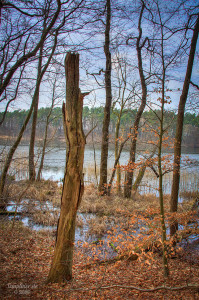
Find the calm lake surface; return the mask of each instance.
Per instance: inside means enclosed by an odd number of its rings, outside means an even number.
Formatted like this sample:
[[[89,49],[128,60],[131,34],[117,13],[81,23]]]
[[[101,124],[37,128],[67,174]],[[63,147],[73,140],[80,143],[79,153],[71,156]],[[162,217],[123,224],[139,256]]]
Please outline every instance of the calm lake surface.
[[[42,178],[46,180],[60,181],[61,182],[64,176],[65,163],[66,157],[66,149],[62,148],[51,147],[47,149],[47,152],[45,157],[44,166],[42,173]],[[199,187],[199,154],[182,154],[181,190],[197,190]],[[92,183],[96,183],[99,178],[100,154],[100,149],[95,149],[95,159],[93,149],[86,147],[85,151],[84,166],[84,178],[86,184]],[[28,178],[28,156],[29,146],[20,145],[17,150],[14,157],[15,159],[10,169],[10,174],[15,175],[16,180],[19,180]],[[156,193],[158,185],[158,181],[154,174],[154,173],[148,171],[145,174],[140,187],[140,191],[145,192]],[[172,173],[164,175],[164,192],[169,194],[172,180]],[[108,161],[109,175],[111,174],[114,163],[114,151],[110,149]],[[120,165],[127,165],[129,157],[129,152],[125,151],[121,154]],[[1,156],[1,168],[3,165],[4,155],[2,152],[6,153],[10,147],[0,146]],[[35,152],[37,167],[39,164],[41,149],[36,146]],[[97,169],[97,180],[95,174],[95,162]],[[142,159],[142,155],[138,155],[136,160]],[[171,154],[170,160],[172,163],[173,156]],[[190,159],[191,163],[186,160]]]

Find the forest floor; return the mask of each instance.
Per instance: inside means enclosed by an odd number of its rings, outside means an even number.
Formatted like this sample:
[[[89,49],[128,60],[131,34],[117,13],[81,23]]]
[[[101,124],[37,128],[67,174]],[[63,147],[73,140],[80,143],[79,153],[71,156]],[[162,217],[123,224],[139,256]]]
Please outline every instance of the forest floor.
[[[74,251],[73,278],[70,282],[59,284],[46,284],[55,245],[55,232],[48,230],[36,231],[24,226],[22,222],[5,219],[1,219],[0,226],[0,260],[1,268],[0,279],[1,287],[0,294],[2,299],[169,299],[199,299],[199,256],[198,245],[199,241],[197,237],[191,244],[188,240],[174,247],[168,242],[168,253],[170,274],[168,278],[164,278],[163,273],[161,249],[161,244],[159,240],[158,221],[158,199],[151,195],[142,196],[138,195],[132,200],[126,200],[113,194],[111,197],[100,197],[92,185],[86,188],[80,211],[88,213],[97,214],[97,220],[91,224],[91,228],[98,239],[98,243],[76,243]],[[16,201],[16,195],[28,198],[36,198],[42,201],[53,201],[59,205],[61,188],[50,182],[37,183],[28,187],[27,181],[10,185],[8,196]],[[180,207],[179,216],[179,222],[185,226],[179,235],[182,239],[188,236],[198,236],[198,226],[187,227],[190,222],[196,225],[198,216],[194,206],[194,198],[196,194],[192,193],[189,199]],[[96,254],[98,250],[103,248],[103,233],[109,240],[109,245],[116,250],[116,256],[110,259],[106,257],[100,260]],[[138,219],[144,225],[142,230],[139,226],[139,236],[130,237],[130,232],[138,230]],[[168,208],[169,198],[168,195],[165,199],[166,215]],[[111,229],[109,219],[116,222]],[[116,223],[120,231],[115,230]]]

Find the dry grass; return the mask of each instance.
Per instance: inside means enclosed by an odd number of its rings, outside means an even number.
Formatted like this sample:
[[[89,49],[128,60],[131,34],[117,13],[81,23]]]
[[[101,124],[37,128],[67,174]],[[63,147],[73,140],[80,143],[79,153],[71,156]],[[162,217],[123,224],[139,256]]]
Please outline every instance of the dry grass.
[[[29,167],[28,158],[27,153],[23,152],[19,153],[15,153],[14,157],[11,163],[9,170],[9,175],[10,175],[20,180],[28,177]],[[5,148],[0,154],[1,163],[0,168],[1,173],[6,160],[8,152]]]
[[[126,199],[121,196],[118,196],[114,191],[110,197],[106,196],[101,197],[93,185],[86,187],[80,208],[80,212],[85,213],[92,213],[96,214],[96,217],[87,222],[89,226],[88,234],[92,236],[94,235],[100,237],[108,232],[114,230],[115,226],[123,230],[136,230],[138,226],[137,219],[144,217],[148,220],[147,223],[148,230],[150,231],[150,225],[152,231],[157,230],[153,227],[155,226],[159,228],[159,199],[153,194],[140,195],[139,192],[133,195],[132,199]],[[182,225],[183,223],[182,218],[189,219],[190,222],[194,221],[194,212],[197,207],[194,206],[195,202],[194,198],[191,198],[179,203],[179,220]],[[166,218],[169,223],[170,209],[170,195],[164,195],[164,203]],[[136,216],[136,217],[132,224],[132,217]],[[157,218],[156,225],[154,222],[155,218]],[[192,196],[198,193],[192,193]]]
[[[198,208],[199,202],[199,192],[197,191],[184,191],[180,193],[180,197],[182,197],[184,201],[183,202],[179,204],[179,212],[185,212],[194,211],[194,210],[198,211],[199,207]]]
[[[80,215],[77,215],[76,220],[76,226],[80,228],[84,228],[83,227],[85,223],[83,219]]]
[[[108,228],[108,218],[105,216],[101,217],[99,217],[93,218],[89,220],[88,221],[89,228],[87,232],[87,236],[91,236],[100,237],[107,232]]]
[[[180,193],[180,196],[185,199],[199,199],[199,191],[184,191]]]
[[[110,197],[106,196],[102,197],[98,192],[95,184],[85,185],[85,189],[81,206],[79,211],[85,212],[109,214],[117,213],[118,210],[130,211],[130,212],[135,210],[144,211],[148,207],[155,208],[159,203],[158,197],[152,193],[143,194],[139,194],[139,192],[133,194],[131,199],[126,199],[116,193],[114,188]],[[7,188],[9,197],[13,199],[17,199],[22,196],[22,198],[33,199],[41,201],[51,201],[53,204],[60,205],[61,196],[62,192],[62,185],[58,185],[58,183],[50,180],[44,181],[44,180],[37,182],[30,182],[25,180],[21,180],[23,181],[11,182]],[[199,193],[197,190],[193,191],[184,191],[180,193],[180,197],[187,199],[199,199]],[[167,207],[169,203],[170,197],[169,195],[164,195],[165,206]]]
[[[147,222],[147,228],[150,230],[151,225],[152,231],[157,230],[153,226],[160,227],[155,225],[154,221],[157,216],[159,216],[159,199],[153,194],[140,195],[139,193],[135,193],[132,197],[132,199],[127,199],[117,195],[115,189],[110,196],[101,196],[98,192],[94,184],[90,185],[85,187],[84,195],[79,210],[80,214],[77,215],[76,226],[82,228],[85,226],[88,228],[87,233],[87,237],[90,236],[100,237],[107,234],[108,230],[114,233],[114,228],[118,227],[118,231],[125,230],[130,232],[139,228],[138,219],[146,218]],[[45,207],[45,201],[51,201],[53,206],[58,208],[60,205],[61,193],[61,186],[54,182],[50,181],[44,181],[32,183],[30,186],[28,181],[12,182],[9,187],[9,196],[17,201],[20,194],[24,192],[23,198],[27,198],[33,200],[39,200],[38,207],[34,207],[35,201],[29,201],[28,203],[26,212],[30,213],[33,221],[37,224],[48,226],[55,226],[57,223],[59,215],[59,210],[52,211],[52,208]],[[199,192],[186,193],[180,195],[186,197],[186,200],[179,204],[179,216],[180,224],[183,224],[182,214],[193,213],[198,208],[194,206]],[[169,209],[170,195],[164,195],[165,212],[168,213],[168,221],[169,219]],[[189,220],[193,219],[192,215],[190,215]],[[154,224],[150,225],[152,221]],[[159,220],[156,221],[159,224]],[[85,214],[90,214],[89,216]]]
[[[141,213],[146,213],[149,209],[150,211],[159,209],[159,201],[158,197],[153,194],[146,194],[142,195],[137,192],[133,195],[131,199],[127,199],[122,196],[118,195],[114,189],[113,190],[111,196],[102,196],[98,193],[97,189],[93,184],[85,186],[85,189],[83,197],[79,210],[82,213],[93,213],[99,216],[130,216],[136,212]],[[41,202],[50,201],[55,206],[60,207],[61,195],[62,191],[62,187],[55,182],[47,180],[47,181],[35,182],[31,183],[27,181],[12,182],[8,188],[8,194],[10,199],[14,199],[16,201],[20,198],[24,199],[24,198],[37,200]],[[191,192],[184,192],[179,195],[185,199],[182,204],[179,205],[180,211],[191,210],[198,199],[199,195],[199,191],[193,191]],[[164,195],[164,199],[165,211],[169,212],[170,195]]]
[[[183,166],[181,170],[180,187],[181,191],[191,191],[198,190],[199,188],[199,174],[196,170],[190,171],[190,169],[183,169]],[[140,185],[139,190],[142,194],[146,194],[151,193],[158,194],[158,179],[154,173],[151,169],[147,168],[145,172],[144,176]],[[86,184],[93,183],[97,183],[96,181],[96,174],[97,176],[99,182],[99,165],[97,165],[97,171],[95,176],[95,169],[94,164],[89,164],[84,167],[84,169]],[[163,180],[165,188],[165,193],[170,193],[170,191],[172,184],[172,176],[173,176],[172,172],[170,172],[165,174]],[[125,180],[125,172],[121,167],[121,182],[122,186]],[[108,177],[109,179],[112,173],[112,168],[108,168]],[[136,178],[138,174],[139,170],[139,168],[134,171],[134,177]]]
[[[32,218],[35,223],[40,225],[51,226],[56,226],[58,221],[59,213],[59,211],[53,211],[53,213],[52,213],[49,211],[37,211],[32,214]]]
[[[120,196],[115,193],[115,191],[109,196],[100,196],[100,195],[94,185],[89,185],[91,186],[86,186],[80,209],[81,212],[94,213],[101,215],[111,216],[112,215],[116,216],[121,215],[130,215],[136,211],[141,212],[146,211],[149,207],[152,209],[156,209],[159,205],[159,199],[154,194],[150,194],[140,195],[139,193],[135,193],[132,197],[132,199],[127,199]],[[169,210],[169,203],[170,197],[169,195],[165,195],[165,207]]]
[[[50,201],[55,205],[60,205],[61,195],[61,187],[57,183],[53,181],[48,180],[46,181],[34,182],[24,181],[20,181],[11,183],[8,188],[8,193],[10,198],[13,199],[17,200],[21,198],[33,199],[41,201]]]

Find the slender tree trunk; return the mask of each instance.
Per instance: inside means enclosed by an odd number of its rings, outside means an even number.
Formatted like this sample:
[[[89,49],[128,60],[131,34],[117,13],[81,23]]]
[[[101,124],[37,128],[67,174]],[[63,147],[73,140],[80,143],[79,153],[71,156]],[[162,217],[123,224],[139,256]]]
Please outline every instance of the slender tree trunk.
[[[102,194],[106,194],[107,192],[107,166],[108,154],[109,132],[110,117],[111,107],[112,98],[111,85],[111,54],[109,49],[110,47],[110,33],[111,11],[111,7],[110,0],[106,0],[106,7],[107,15],[106,19],[105,40],[104,51],[106,58],[105,84],[106,96],[106,101],[104,111],[104,115],[102,133],[101,155],[100,172],[99,190]]]
[[[187,97],[188,94],[191,77],[194,60],[196,47],[197,43],[199,28],[199,15],[197,19],[193,34],[189,56],[186,73],[182,93],[180,99],[178,108],[177,123],[175,139],[174,150],[173,176],[171,194],[170,211],[173,213],[177,212],[178,206],[179,182],[180,184],[180,170],[181,150],[182,134],[183,130],[184,114]],[[170,235],[173,236],[178,229],[178,224],[176,219],[173,219],[172,223],[170,227]]]
[[[136,192],[138,188],[139,187],[142,180],[144,176],[146,169],[146,164],[144,164],[144,166],[143,164],[139,170],[137,177],[134,183],[132,188],[134,192]]]
[[[159,128],[161,129],[157,133],[159,137],[158,144],[158,163],[159,193],[160,215],[161,231],[162,235],[163,257],[163,264],[164,276],[167,277],[169,276],[169,271],[167,253],[167,244],[166,239],[167,241],[166,229],[165,220],[164,205],[163,184],[163,180],[162,159],[162,155],[163,137],[165,132],[164,127],[164,118],[165,96],[165,91],[166,71],[167,67],[165,63],[164,44],[164,25],[163,25],[160,13],[159,7],[158,6],[158,11],[160,20],[161,38],[161,51],[160,51],[162,66],[161,90],[161,112],[159,120],[160,124]]]
[[[77,54],[68,53],[65,60],[66,82],[66,107],[63,103],[63,114],[69,150],[68,150],[61,202],[61,211],[58,224],[56,245],[53,259],[50,271],[48,277],[48,282],[63,282],[72,278],[72,267],[75,231],[75,222],[77,210],[81,201],[84,187],[83,176],[83,166],[85,142],[85,137],[83,132],[82,123],[83,98],[85,94],[81,94],[79,87],[79,55]]]
[[[164,205],[163,186],[163,182],[162,161],[162,146],[164,130],[163,128],[164,116],[164,108],[165,88],[165,70],[163,57],[164,57],[162,52],[162,55],[163,71],[162,86],[162,103],[161,108],[160,129],[159,137],[158,154],[158,164],[159,184],[159,193],[160,213],[161,224],[162,234],[163,254],[163,260],[164,276],[168,278],[169,272],[167,256],[166,234],[165,218],[164,209]],[[162,46],[162,50],[163,52],[163,45]],[[162,42],[163,43],[163,39]]]
[[[32,127],[30,140],[29,153],[29,180],[34,181],[35,181],[36,177],[36,174],[34,160],[34,153],[35,139],[36,133],[37,117],[38,113],[39,95],[39,87],[34,95],[33,101],[34,101],[33,117],[32,122]],[[43,44],[41,45],[39,57],[38,68],[37,80],[39,80],[40,75],[41,77],[42,64],[43,48]]]
[[[119,143],[119,137],[121,121],[122,116],[126,101],[125,99],[126,83],[126,65],[125,68],[125,75],[123,75],[122,68],[120,64],[120,67],[122,79],[124,83],[124,87],[122,93],[120,91],[121,87],[119,87],[119,99],[121,94],[121,105],[119,113],[117,113],[117,120],[115,132],[115,161],[114,166],[111,177],[109,182],[108,189],[108,195],[110,195],[111,190],[113,181],[116,173],[116,185],[117,193],[120,194],[121,192],[121,172],[120,165],[119,161],[122,150],[124,145],[127,141],[128,139],[125,140],[124,143]]]
[[[35,103],[32,102],[30,109],[22,127],[16,140],[10,149],[8,153],[4,167],[2,172],[0,184],[0,209],[5,210],[6,210],[7,200],[7,199],[3,197],[4,191],[8,170],[12,161],[13,156],[17,148],[20,143],[24,132],[30,119],[33,109],[34,105],[33,104]]]
[[[93,153],[94,163],[94,167],[95,177],[97,186],[98,188],[98,179],[97,170],[96,155],[95,145],[94,138],[94,132],[92,129],[92,139]],[[92,116],[92,128],[94,128],[94,124],[93,113]]]
[[[160,211],[161,225],[162,235],[163,253],[163,260],[164,276],[168,278],[169,272],[167,256],[166,236],[166,234],[165,217],[164,210],[164,206],[163,187],[163,178],[161,161],[162,145],[162,134],[160,133],[159,147],[158,152],[158,161],[159,179],[159,195]]]
[[[113,181],[115,176],[115,171],[116,173],[117,166],[119,162],[120,156],[122,152],[124,146],[129,139],[129,137],[127,137],[120,145],[118,152],[118,154],[116,158],[115,159],[114,165],[111,177],[109,181],[108,188],[108,195],[110,195]]]
[[[42,69],[42,63],[43,47],[44,45],[42,44],[40,49],[40,53],[38,65],[38,73],[37,78],[36,89],[33,97],[34,105],[33,117],[32,124],[32,128],[30,141],[29,154],[29,180],[35,181],[36,177],[36,174],[34,160],[34,150],[36,131],[37,119],[38,109],[39,99],[39,95],[40,85],[43,77],[51,61],[53,55],[55,51],[57,43],[58,29],[57,29],[55,33],[55,35],[54,44],[50,55],[46,63]]]
[[[139,170],[137,177],[134,183],[132,188],[134,192],[136,192],[138,188],[139,187],[142,180],[144,176],[147,166],[149,166],[149,163],[152,158],[154,155],[156,151],[156,147],[155,147],[150,156],[151,157],[148,157],[144,164],[143,164]]]
[[[112,185],[115,175],[116,172],[117,176],[117,190],[119,194],[121,190],[121,172],[119,166],[119,160],[124,146],[129,139],[129,137],[128,137],[120,144],[120,148],[119,145],[118,141],[119,135],[119,131],[121,119],[123,107],[122,107],[120,111],[120,113],[118,117],[118,121],[116,126],[115,141],[115,160],[113,170],[109,182],[107,190],[109,196],[110,196]]]
[[[117,159],[119,151],[119,142],[118,140],[119,136],[119,132],[121,119],[122,109],[120,111],[120,115],[118,116],[118,120],[116,125],[115,140],[115,160]],[[116,173],[117,178],[116,183],[117,193],[120,194],[121,190],[121,171],[119,165],[119,161],[118,159],[118,163],[116,167],[117,168]]]
[[[48,129],[50,118],[54,105],[55,98],[55,94],[56,78],[53,84],[53,89],[52,102],[50,110],[47,116],[45,129],[44,140],[43,145],[41,158],[40,165],[38,171],[37,177],[37,181],[40,181],[41,179],[41,173],[43,169],[44,160],[45,156],[47,141],[48,133]]]
[[[43,168],[44,161],[46,148],[47,140],[48,132],[49,118],[47,117],[46,125],[45,128],[45,132],[43,145],[41,159],[38,171],[36,180],[39,181],[41,180],[41,175]]]
[[[142,35],[141,21],[142,19],[143,13],[145,6],[145,4],[143,4],[140,15],[138,27],[139,33],[139,37],[138,35],[136,46],[138,62],[138,67],[142,90],[142,97],[140,106],[136,115],[135,120],[133,126],[132,138],[131,143],[130,153],[130,157],[128,165],[130,166],[130,170],[127,171],[126,174],[124,189],[124,197],[129,198],[131,197],[131,193],[133,180],[133,174],[135,161],[136,151],[138,133],[138,129],[141,117],[146,105],[147,93],[147,87],[144,74],[142,62],[142,53],[141,53],[143,46],[143,42],[140,46]]]

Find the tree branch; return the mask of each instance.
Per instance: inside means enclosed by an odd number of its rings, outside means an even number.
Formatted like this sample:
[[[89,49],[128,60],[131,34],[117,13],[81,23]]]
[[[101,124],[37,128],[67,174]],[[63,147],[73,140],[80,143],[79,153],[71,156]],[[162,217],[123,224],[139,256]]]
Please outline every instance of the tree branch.
[[[196,84],[191,81],[190,82],[193,86],[199,90],[199,85]]]

